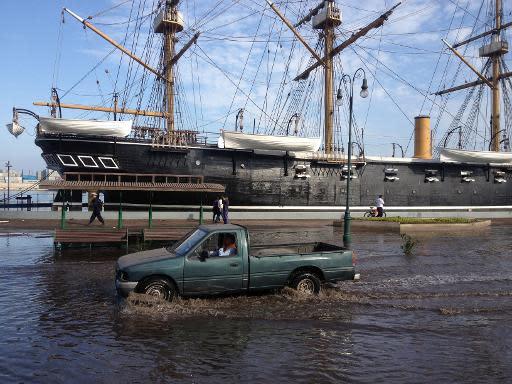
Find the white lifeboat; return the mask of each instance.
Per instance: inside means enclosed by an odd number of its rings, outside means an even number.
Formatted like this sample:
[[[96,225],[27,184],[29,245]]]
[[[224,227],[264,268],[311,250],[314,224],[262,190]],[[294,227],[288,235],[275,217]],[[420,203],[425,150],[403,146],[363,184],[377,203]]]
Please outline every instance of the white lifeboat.
[[[258,135],[260,134],[248,134],[240,132],[234,132],[222,131],[218,144],[219,148],[240,149],[275,150],[284,151],[307,152],[315,152],[319,150],[321,143],[321,138],[319,137],[310,138],[306,137],[288,136]]]
[[[45,117],[40,117],[39,122],[40,132],[44,133],[57,134],[80,135],[95,136],[103,136],[124,137],[128,136],[131,132],[133,124],[133,120],[121,121],[91,120],[80,120]]]

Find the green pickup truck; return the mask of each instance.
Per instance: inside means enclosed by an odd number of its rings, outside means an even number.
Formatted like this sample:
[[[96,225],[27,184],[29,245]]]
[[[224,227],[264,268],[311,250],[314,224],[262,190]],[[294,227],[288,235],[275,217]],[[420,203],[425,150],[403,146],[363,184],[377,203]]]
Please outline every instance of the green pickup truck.
[[[125,296],[133,291],[147,294],[170,300],[179,295],[187,297],[222,294],[246,293],[264,290],[274,290],[289,286],[308,293],[318,293],[323,283],[334,283],[338,281],[355,279],[353,252],[337,246],[324,243],[306,243],[260,246],[250,246],[249,232],[246,228],[238,225],[201,225],[171,247],[139,252],[118,258],[116,272],[116,287],[119,294]]]

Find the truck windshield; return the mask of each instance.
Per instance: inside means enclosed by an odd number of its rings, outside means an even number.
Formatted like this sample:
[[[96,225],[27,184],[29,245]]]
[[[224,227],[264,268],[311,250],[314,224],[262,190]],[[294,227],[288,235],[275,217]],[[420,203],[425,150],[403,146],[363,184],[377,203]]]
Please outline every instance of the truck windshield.
[[[207,235],[206,231],[200,229],[196,229],[193,233],[186,237],[181,241],[177,242],[174,246],[167,250],[171,251],[169,252],[174,252],[179,255],[182,256],[189,252],[192,248],[196,245]]]

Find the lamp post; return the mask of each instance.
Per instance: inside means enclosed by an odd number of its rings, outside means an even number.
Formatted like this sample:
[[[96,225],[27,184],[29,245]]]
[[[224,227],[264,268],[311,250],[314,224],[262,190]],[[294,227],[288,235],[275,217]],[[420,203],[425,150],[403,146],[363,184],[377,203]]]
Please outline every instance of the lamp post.
[[[500,133],[505,132],[506,132],[506,129],[502,129],[502,130],[497,131],[499,132],[494,133],[490,139],[489,147],[489,151],[491,151],[492,145],[495,139]]]
[[[352,77],[350,75],[344,74],[341,78],[337,94],[336,105],[338,106],[342,106],[342,96],[341,83],[348,83],[350,87],[349,114],[349,126],[348,149],[348,170],[346,192],[346,204],[344,218],[344,229],[343,240],[345,248],[350,249],[351,245],[351,234],[350,227],[351,221],[349,200],[350,202],[350,186],[352,162],[352,131],[353,109],[354,83],[356,79],[363,75],[363,80],[360,95],[363,98],[367,98],[369,94],[367,80],[365,72],[363,68],[358,68]]]
[[[393,153],[392,157],[395,157],[396,147],[397,146],[399,147],[401,151],[402,157],[403,159],[405,156],[404,150],[402,146],[398,143],[392,143],[393,149]]]
[[[10,161],[6,161],[8,162],[4,165],[7,167],[7,209],[9,209],[10,197],[10,170],[12,167],[12,163],[11,165]]]
[[[453,129],[448,132],[445,138],[443,147],[446,148],[447,142],[451,134],[457,130],[459,130],[458,147],[458,149],[462,149],[462,126],[457,126],[457,127]]]
[[[288,122],[287,127],[286,134],[288,137],[289,133],[290,126],[293,120],[295,119],[295,127],[294,132],[296,136],[298,133],[298,125],[300,117],[298,113],[296,113],[292,115]]]

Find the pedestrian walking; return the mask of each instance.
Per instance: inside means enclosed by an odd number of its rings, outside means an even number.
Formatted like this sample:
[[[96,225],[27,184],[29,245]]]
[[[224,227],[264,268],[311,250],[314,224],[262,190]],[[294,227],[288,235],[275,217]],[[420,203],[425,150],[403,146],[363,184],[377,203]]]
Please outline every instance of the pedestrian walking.
[[[93,201],[92,199],[93,212],[92,214],[88,225],[91,225],[96,218],[103,224],[101,225],[105,225],[104,219],[102,218],[101,213],[103,207],[103,203],[99,197],[97,193],[92,193]]]
[[[222,215],[224,225],[229,223],[229,201],[228,197],[224,197],[222,198],[223,204]]]
[[[385,202],[384,202],[382,194],[381,196],[380,194],[376,200],[377,216],[378,217],[383,217],[383,216],[384,210],[383,212]]]
[[[219,223],[221,219],[221,210],[219,205],[219,201],[221,201],[221,199],[222,198],[218,197],[214,200],[212,207],[213,215],[213,223]]]

